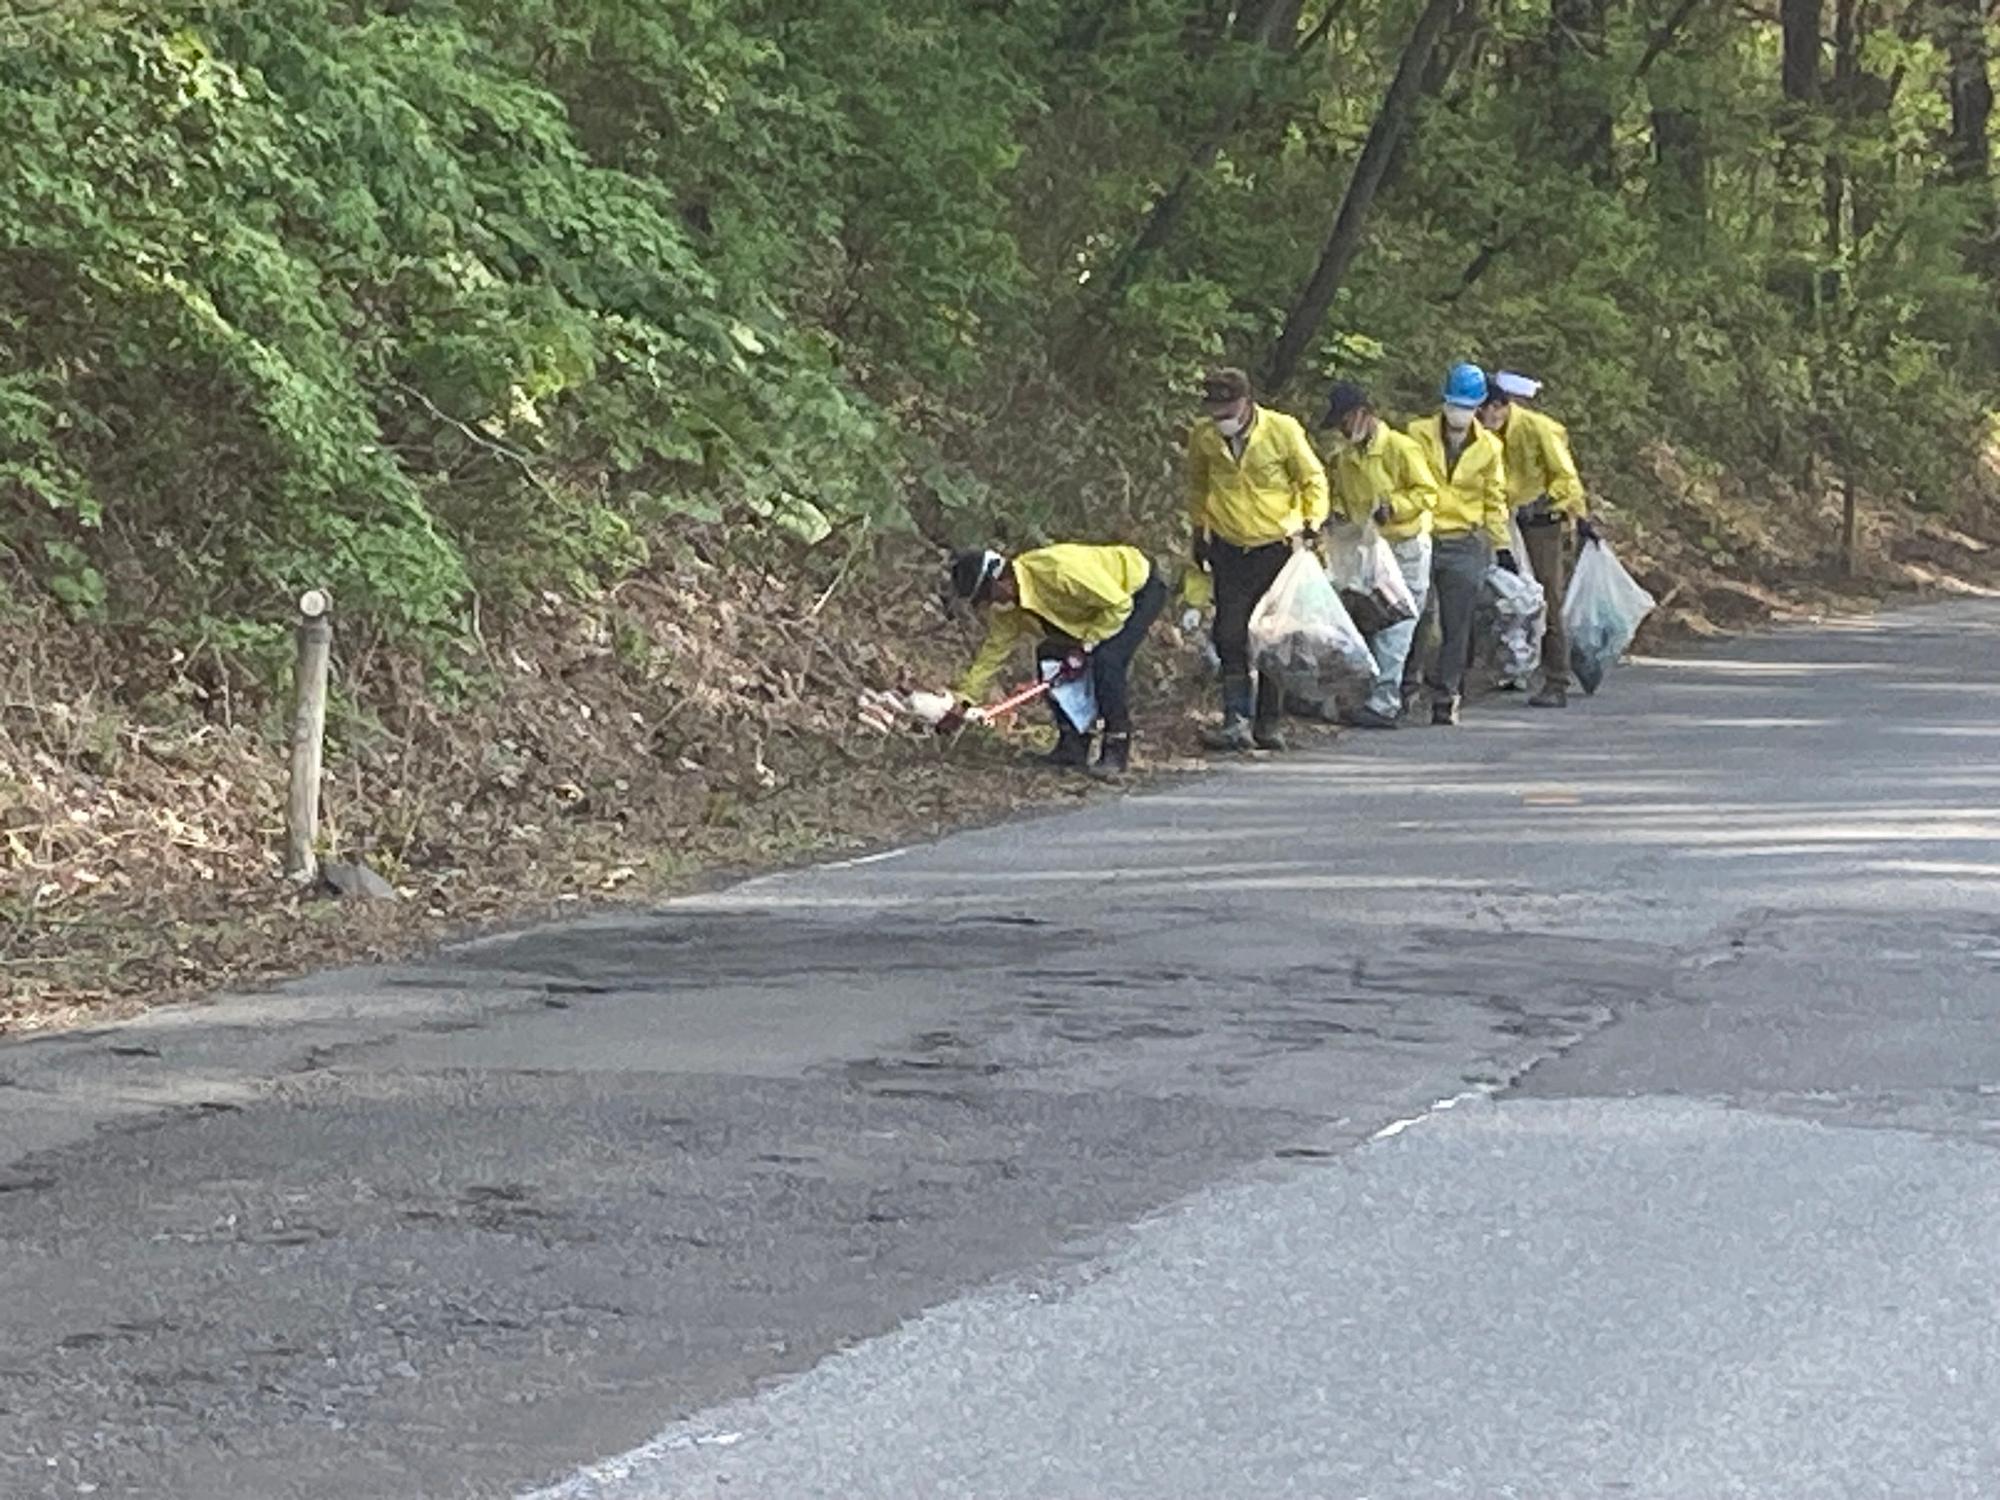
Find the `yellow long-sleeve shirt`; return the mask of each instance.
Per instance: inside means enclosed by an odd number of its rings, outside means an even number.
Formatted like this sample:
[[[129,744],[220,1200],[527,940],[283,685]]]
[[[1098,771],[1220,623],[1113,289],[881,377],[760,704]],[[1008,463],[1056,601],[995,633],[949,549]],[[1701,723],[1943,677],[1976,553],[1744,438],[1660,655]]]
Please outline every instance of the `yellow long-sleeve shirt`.
[[[1587,515],[1587,500],[1564,424],[1540,412],[1513,403],[1499,435],[1503,445],[1506,476],[1511,506],[1518,509],[1548,495],[1553,510],[1573,520]]]
[[[1498,549],[1510,546],[1510,518],[1503,446],[1498,438],[1475,421],[1468,429],[1467,440],[1455,466],[1447,462],[1442,416],[1435,414],[1410,423],[1409,434],[1418,444],[1441,482],[1431,530],[1439,537],[1460,536],[1483,530]]]
[[[1367,522],[1380,504],[1387,503],[1391,516],[1379,527],[1382,536],[1394,544],[1430,533],[1441,485],[1421,446],[1414,439],[1379,421],[1370,440],[1363,445],[1346,444],[1337,452],[1330,469],[1333,510],[1355,525]]]
[[[1018,604],[995,607],[991,612],[986,639],[956,689],[961,698],[976,703],[983,699],[1009,656],[1021,641],[1056,634],[1092,647],[1118,633],[1131,615],[1134,596],[1150,579],[1153,567],[1143,552],[1131,546],[1066,543],[1025,551],[1012,559],[1012,572],[1020,593]]]
[[[1196,536],[1205,531],[1240,548],[1256,547],[1282,540],[1304,529],[1323,526],[1330,508],[1327,474],[1298,421],[1285,414],[1257,407],[1239,459],[1211,420],[1198,420],[1190,434],[1186,462],[1189,515]]]

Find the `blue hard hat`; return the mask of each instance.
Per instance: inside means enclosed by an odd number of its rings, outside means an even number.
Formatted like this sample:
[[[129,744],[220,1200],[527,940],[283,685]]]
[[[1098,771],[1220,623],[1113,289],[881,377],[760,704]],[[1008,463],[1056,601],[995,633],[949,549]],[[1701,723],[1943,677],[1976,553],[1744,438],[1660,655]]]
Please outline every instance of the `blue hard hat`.
[[[1478,365],[1463,361],[1451,368],[1441,393],[1444,404],[1465,407],[1477,407],[1486,401],[1488,394],[1488,383],[1484,372]]]

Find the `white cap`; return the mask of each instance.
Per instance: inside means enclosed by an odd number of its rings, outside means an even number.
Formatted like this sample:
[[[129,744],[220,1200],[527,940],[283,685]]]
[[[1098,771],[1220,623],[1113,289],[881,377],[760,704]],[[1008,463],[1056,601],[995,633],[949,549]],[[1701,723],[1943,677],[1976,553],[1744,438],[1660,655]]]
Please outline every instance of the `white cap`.
[[[1534,399],[1541,389],[1541,382],[1516,372],[1500,371],[1493,377],[1493,384],[1502,393],[1511,398]]]

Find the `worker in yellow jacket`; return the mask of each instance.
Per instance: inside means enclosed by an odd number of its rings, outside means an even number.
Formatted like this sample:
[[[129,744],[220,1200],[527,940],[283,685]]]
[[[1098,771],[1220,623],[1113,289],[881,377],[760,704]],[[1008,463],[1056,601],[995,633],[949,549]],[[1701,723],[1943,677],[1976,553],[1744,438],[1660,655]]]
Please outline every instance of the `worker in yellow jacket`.
[[[1485,575],[1496,559],[1511,571],[1519,571],[1511,550],[1503,446],[1475,417],[1489,395],[1488,381],[1479,366],[1463,362],[1448,372],[1439,412],[1411,423],[1408,433],[1423,450],[1440,484],[1432,521],[1432,587],[1442,637],[1434,666],[1426,682],[1432,696],[1432,724],[1452,727],[1459,722],[1464,682],[1471,661],[1473,621]]]
[[[1329,507],[1328,481],[1321,462],[1297,420],[1256,403],[1248,376],[1240,369],[1219,369],[1205,377],[1202,395],[1204,413],[1191,430],[1186,453],[1188,504],[1196,564],[1212,573],[1215,611],[1213,638],[1222,669],[1222,725],[1202,737],[1211,750],[1284,749],[1279,723],[1284,701],[1283,685],[1270,674],[1257,674],[1254,690],[1248,628],[1251,615],[1296,546],[1311,543],[1326,520]]]
[[[1529,704],[1539,708],[1566,708],[1570,675],[1567,639],[1562,620],[1572,531],[1588,540],[1594,538],[1585,494],[1564,425],[1523,403],[1539,394],[1540,382],[1509,370],[1494,376],[1486,403],[1480,409],[1480,422],[1502,441],[1509,497],[1532,571],[1546,595],[1546,625],[1542,647],[1542,685]]]
[[[1132,731],[1128,694],[1129,669],[1134,655],[1166,602],[1167,590],[1144,553],[1133,547],[1066,543],[1025,551],[1011,557],[987,548],[960,552],[951,564],[949,588],[954,597],[990,613],[986,639],[956,689],[958,702],[938,727],[947,732],[964,723],[969,707],[982,702],[1011,653],[1021,642],[1036,639],[1038,662],[1060,662],[1082,657],[1080,670],[1090,674],[1104,739],[1093,774],[1115,777],[1128,769]],[[1046,763],[1063,768],[1087,767],[1095,725],[1072,723],[1052,701],[1059,738]]]
[[[1329,472],[1333,513],[1356,526],[1374,526],[1390,547],[1417,607],[1418,617],[1392,625],[1368,638],[1378,672],[1367,701],[1348,716],[1351,723],[1370,729],[1396,729],[1402,710],[1401,685],[1406,664],[1429,593],[1432,558],[1431,531],[1440,488],[1433,466],[1418,443],[1380,418],[1364,388],[1349,381],[1333,385],[1322,427],[1332,431],[1333,457]]]

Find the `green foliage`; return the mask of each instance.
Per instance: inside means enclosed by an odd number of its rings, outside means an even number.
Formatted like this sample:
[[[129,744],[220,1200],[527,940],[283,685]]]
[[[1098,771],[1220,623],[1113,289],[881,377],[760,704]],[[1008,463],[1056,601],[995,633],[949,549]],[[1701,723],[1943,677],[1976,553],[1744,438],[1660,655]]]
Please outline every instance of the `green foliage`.
[[[1312,269],[1419,6],[1306,2],[1293,32],[1258,41],[1259,5],[1153,0],[1082,6],[1049,0],[402,0],[398,5],[172,0],[148,7],[62,6],[0,30],[0,498],[12,553],[73,614],[242,650],[304,585],[330,586],[347,616],[428,647],[442,671],[473,608],[612,582],[679,527],[723,528],[738,546],[813,545],[857,522],[970,536],[1168,535],[1180,513],[1173,458],[1194,372],[1219,358],[1257,366]],[[1359,374],[1399,416],[1430,405],[1442,366],[1467,354],[1542,374],[1598,485],[1644,505],[1654,444],[1757,492],[1840,470],[1879,496],[1942,508],[1966,491],[1995,387],[1993,185],[1947,173],[1948,63],[1917,0],[1877,7],[1809,110],[1780,98],[1776,25],[1742,10],[1606,5],[1603,36],[1572,36],[1539,0],[1473,7],[1447,37],[1293,404],[1310,406],[1321,378]],[[1163,200],[1171,222],[1148,257],[1127,254]]]
[[[822,337],[788,322],[768,300],[725,301],[660,185],[588,159],[558,99],[506,65],[444,6],[347,21],[303,0],[250,7],[195,7],[118,28],[72,25],[0,56],[0,307],[9,329],[0,381],[3,474],[44,543],[59,595],[76,609],[195,609],[217,619],[256,615],[305,584],[329,584],[346,607],[390,629],[442,637],[454,629],[471,591],[583,585],[636,559],[633,518],[739,511],[810,531],[817,506],[848,514],[894,506],[893,469],[866,401],[840,377]],[[130,597],[106,599],[101,574],[78,561],[86,544],[139,581]]]

